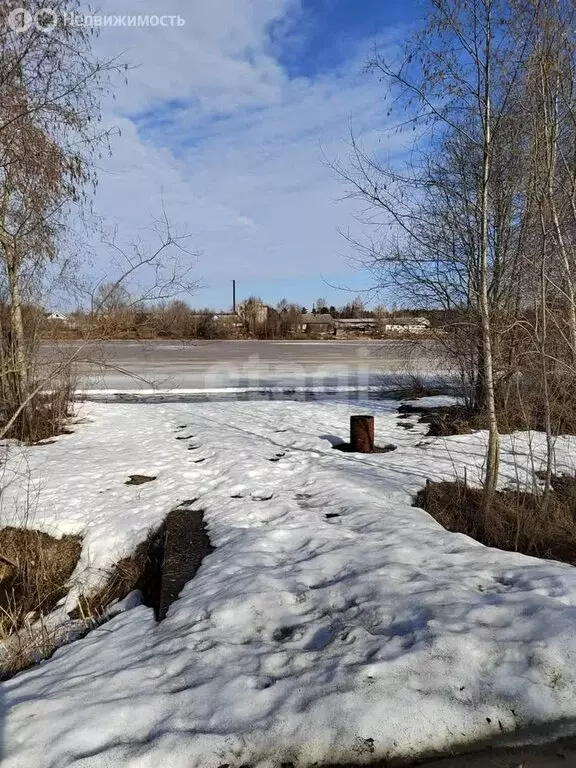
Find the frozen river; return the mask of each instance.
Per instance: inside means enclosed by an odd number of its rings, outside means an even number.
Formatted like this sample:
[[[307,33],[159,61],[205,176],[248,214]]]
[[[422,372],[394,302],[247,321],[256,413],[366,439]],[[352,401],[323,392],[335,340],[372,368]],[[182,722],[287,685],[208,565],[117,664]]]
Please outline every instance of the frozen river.
[[[238,388],[271,389],[369,389],[391,381],[408,372],[433,373],[442,367],[437,348],[430,341],[312,341],[296,342],[274,341],[185,341],[101,342],[86,344],[79,342],[46,343],[43,348],[45,354],[51,358],[65,359],[75,355],[78,362],[79,388],[86,390],[161,390],[198,391],[233,390]]]

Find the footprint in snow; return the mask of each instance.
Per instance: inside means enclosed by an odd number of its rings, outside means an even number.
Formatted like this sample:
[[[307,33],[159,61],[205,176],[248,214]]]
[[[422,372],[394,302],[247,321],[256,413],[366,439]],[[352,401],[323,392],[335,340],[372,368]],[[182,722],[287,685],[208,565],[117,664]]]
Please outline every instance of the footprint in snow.
[[[325,626],[317,629],[305,645],[306,650],[316,651],[320,651],[327,647],[335,639],[335,633],[333,627]]]
[[[297,628],[293,626],[282,626],[275,629],[272,634],[272,640],[276,642],[284,642],[292,638]]]
[[[197,496],[196,498],[188,499],[183,500],[179,503],[177,508],[188,508],[194,505],[198,500]]]
[[[250,494],[251,499],[255,501],[266,501],[271,500],[274,496],[273,492],[263,491],[255,491]]]

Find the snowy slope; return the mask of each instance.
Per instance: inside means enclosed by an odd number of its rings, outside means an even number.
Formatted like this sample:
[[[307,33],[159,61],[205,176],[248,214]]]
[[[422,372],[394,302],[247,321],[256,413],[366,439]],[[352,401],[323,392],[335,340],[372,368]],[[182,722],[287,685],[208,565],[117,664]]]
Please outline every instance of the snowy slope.
[[[83,639],[58,651],[51,660],[0,685],[0,706],[4,709],[2,765],[8,768],[73,766],[191,767],[296,765],[417,755],[511,731],[576,719],[576,573],[569,567],[485,548],[464,536],[446,532],[428,514],[411,506],[411,497],[427,478],[451,477],[466,466],[469,480],[480,474],[485,435],[423,440],[421,425],[407,431],[398,426],[394,404],[272,403],[82,405],[83,422],[53,445],[23,450],[12,448],[4,468],[3,523],[21,515],[27,497],[34,524],[52,532],[85,532],[85,545],[79,573],[88,567],[93,581],[181,500],[198,497],[215,548],[159,626],[147,608],[139,607],[117,617]],[[396,452],[366,457],[332,451],[331,442],[347,436],[349,414],[366,408],[376,413],[377,442],[398,444]],[[513,435],[505,439],[502,484],[531,469],[528,444],[542,452],[540,436]],[[558,445],[559,468],[572,468],[573,442],[564,438]],[[140,486],[124,486],[129,474],[157,475],[156,481]]]

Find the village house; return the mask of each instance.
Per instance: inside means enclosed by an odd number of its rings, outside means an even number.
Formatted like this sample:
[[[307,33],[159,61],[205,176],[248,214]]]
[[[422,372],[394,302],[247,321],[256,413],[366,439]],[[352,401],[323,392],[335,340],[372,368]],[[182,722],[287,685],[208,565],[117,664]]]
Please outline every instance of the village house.
[[[55,310],[55,312],[48,313],[46,317],[47,321],[64,323],[68,324],[70,321],[69,317],[61,312]]]
[[[334,335],[336,331],[337,321],[329,314],[322,313],[320,314],[307,313],[302,315],[297,329],[308,334]]]
[[[385,324],[384,329],[386,332],[399,333],[421,333],[427,331],[430,327],[430,321],[422,317],[393,317]]]
[[[352,318],[350,319],[339,319],[336,321],[337,327],[337,335],[342,336],[348,333],[355,333],[370,334],[376,332],[381,325],[380,321],[374,318]]]

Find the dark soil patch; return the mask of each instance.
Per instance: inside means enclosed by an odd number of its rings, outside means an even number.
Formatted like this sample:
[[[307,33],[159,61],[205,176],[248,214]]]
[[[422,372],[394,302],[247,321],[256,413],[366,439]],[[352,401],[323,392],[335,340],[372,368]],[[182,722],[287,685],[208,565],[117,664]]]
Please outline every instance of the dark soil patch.
[[[214,550],[209,539],[203,517],[203,510],[193,510],[183,507],[171,511],[166,519],[163,546],[163,560],[161,568],[160,591],[159,599],[155,608],[156,619],[160,621],[165,617],[169,607],[178,597],[185,584],[195,576],[204,558]]]
[[[40,531],[21,528],[7,527],[0,530],[0,625],[3,634],[19,629],[30,615],[36,618],[50,613],[67,593],[69,580],[78,562],[82,547],[82,539],[78,536],[68,535],[58,539]]]
[[[151,532],[145,541],[138,546],[133,555],[118,562],[111,571],[106,585],[94,595],[81,598],[79,608],[72,614],[71,618],[103,616],[107,606],[115,601],[123,599],[133,590],[138,589],[142,592],[143,604],[154,609],[156,619],[160,621],[165,617],[169,607],[178,597],[184,585],[194,577],[204,557],[213,550],[205,528],[202,510],[193,510],[189,508],[196,500],[184,500],[180,506],[169,513],[160,527]]]
[[[157,479],[156,476],[150,476],[140,475],[131,475],[129,480],[125,482],[125,485],[136,486],[148,483],[153,481]]]
[[[334,449],[345,453],[354,453],[360,455],[366,455],[352,449],[351,443],[342,442],[332,446]],[[369,453],[386,453],[397,450],[397,446],[393,444],[388,444],[384,446],[374,446],[373,450]]]
[[[528,492],[513,490],[499,491],[495,495],[488,513],[482,509],[482,490],[468,486],[461,482],[428,482],[426,488],[417,494],[414,505],[425,509],[448,530],[467,534],[485,545],[538,557],[557,560],[576,565],[576,478],[567,476],[553,477],[551,493],[545,510],[540,496]]]

